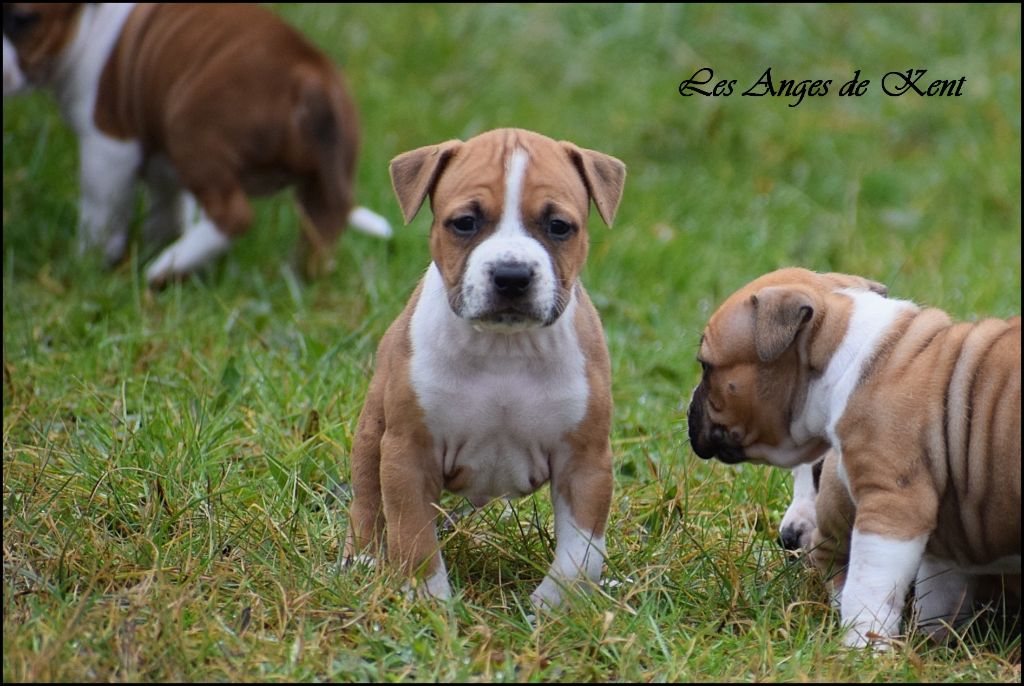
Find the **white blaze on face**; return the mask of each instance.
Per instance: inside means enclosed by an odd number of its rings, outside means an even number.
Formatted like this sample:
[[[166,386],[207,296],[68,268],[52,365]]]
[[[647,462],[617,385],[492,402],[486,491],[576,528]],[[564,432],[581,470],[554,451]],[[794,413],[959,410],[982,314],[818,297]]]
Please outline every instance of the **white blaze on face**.
[[[518,264],[532,269],[533,276],[527,299],[522,304],[538,321],[524,321],[518,325],[496,325],[504,330],[534,328],[550,318],[557,301],[557,283],[551,258],[544,246],[527,232],[523,222],[522,211],[523,189],[530,156],[521,148],[516,148],[509,157],[506,166],[504,205],[496,231],[477,246],[468,259],[462,283],[463,308],[459,315],[467,319],[476,320],[490,315],[499,301],[494,290],[493,276],[495,268],[503,264]],[[486,327],[487,321],[477,324]]]

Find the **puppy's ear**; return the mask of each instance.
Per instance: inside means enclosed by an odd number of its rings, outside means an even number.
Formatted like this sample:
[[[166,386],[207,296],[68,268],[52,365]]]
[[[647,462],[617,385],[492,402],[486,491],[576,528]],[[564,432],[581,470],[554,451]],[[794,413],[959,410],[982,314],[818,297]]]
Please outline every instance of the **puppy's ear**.
[[[583,179],[589,194],[607,226],[611,227],[621,198],[627,168],[621,161],[611,156],[592,150],[579,147],[568,141],[560,142]]]
[[[884,297],[888,297],[888,287],[882,283],[867,279],[863,279],[868,289]]]
[[[389,169],[393,186],[406,224],[414,218],[428,194],[433,191],[441,174],[453,156],[464,143],[459,140],[450,140],[439,144],[423,147],[400,154],[391,161]]]
[[[782,355],[793,343],[801,329],[814,317],[815,303],[806,291],[784,287],[765,287],[750,297],[754,310],[754,326],[755,346],[759,359],[763,362],[772,362]]]
[[[863,277],[833,272],[821,275],[841,288],[867,289],[886,298],[888,294],[888,287],[883,284]]]

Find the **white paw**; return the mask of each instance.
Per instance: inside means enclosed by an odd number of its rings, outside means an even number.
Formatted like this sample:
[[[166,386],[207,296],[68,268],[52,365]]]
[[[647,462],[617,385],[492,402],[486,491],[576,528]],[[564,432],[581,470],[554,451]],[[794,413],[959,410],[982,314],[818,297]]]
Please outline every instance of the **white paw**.
[[[546,576],[538,587],[530,596],[531,603],[536,608],[538,612],[547,611],[558,607],[561,603],[561,590],[558,585],[550,576]]]
[[[447,578],[446,568],[443,564],[428,578],[406,581],[402,588],[407,598],[411,599],[415,596],[430,598],[446,601],[452,597],[452,590]]]
[[[816,527],[816,514],[813,501],[794,501],[787,510],[780,525],[780,541],[785,549],[792,551],[809,549],[813,533]]]
[[[850,648],[861,649],[869,647],[875,652],[880,653],[889,651],[893,649],[894,645],[890,639],[875,633],[868,630],[859,630],[855,628],[850,628],[844,636],[843,641],[843,645]]]
[[[230,245],[230,239],[222,233],[209,221],[202,221],[190,229],[177,241],[162,252],[150,265],[146,271],[146,278],[150,286],[159,286],[171,279],[184,276],[226,251]]]

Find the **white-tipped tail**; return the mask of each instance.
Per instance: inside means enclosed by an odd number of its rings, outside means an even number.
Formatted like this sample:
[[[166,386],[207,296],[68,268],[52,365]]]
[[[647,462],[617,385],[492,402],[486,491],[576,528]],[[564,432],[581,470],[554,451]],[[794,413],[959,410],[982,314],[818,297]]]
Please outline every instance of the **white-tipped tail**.
[[[392,230],[388,221],[382,216],[364,207],[359,206],[352,210],[348,217],[349,224],[354,228],[367,234],[386,239],[392,237]]]

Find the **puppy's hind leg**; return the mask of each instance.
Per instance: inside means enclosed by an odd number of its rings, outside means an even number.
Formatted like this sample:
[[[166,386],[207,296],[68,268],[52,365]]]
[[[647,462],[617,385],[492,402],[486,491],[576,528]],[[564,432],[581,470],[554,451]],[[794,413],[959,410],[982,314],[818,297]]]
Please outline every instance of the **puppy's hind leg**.
[[[319,178],[314,178],[299,185],[297,189],[299,203],[305,216],[301,226],[301,231],[295,257],[295,266],[305,278],[312,279],[329,272],[333,266],[331,250],[338,237],[346,227],[348,215],[352,207],[349,192],[345,189],[339,189],[333,194],[327,191]]]
[[[148,192],[148,205],[143,230],[143,245],[152,250],[161,249],[183,234],[185,226],[195,226],[198,222],[198,208],[193,196],[184,192],[173,169],[165,159],[159,157],[147,161],[144,176]]]
[[[956,627],[969,617],[973,607],[976,577],[961,572],[933,557],[925,555],[918,570],[915,585],[914,612],[918,625],[929,637],[938,642],[945,640],[948,636],[950,629]]]
[[[90,250],[102,247],[106,264],[111,265],[121,259],[126,249],[134,182],[142,157],[139,143],[120,141],[95,132],[81,137],[79,149],[79,176],[81,192],[79,209],[78,246],[79,255],[83,255]]]
[[[231,237],[245,231],[251,220],[252,212],[247,199],[241,187],[226,191],[204,191],[199,200],[200,210],[195,221],[188,225],[182,237],[163,251],[146,270],[147,281],[151,287],[160,287],[170,279],[181,278],[227,251],[230,246]]]

